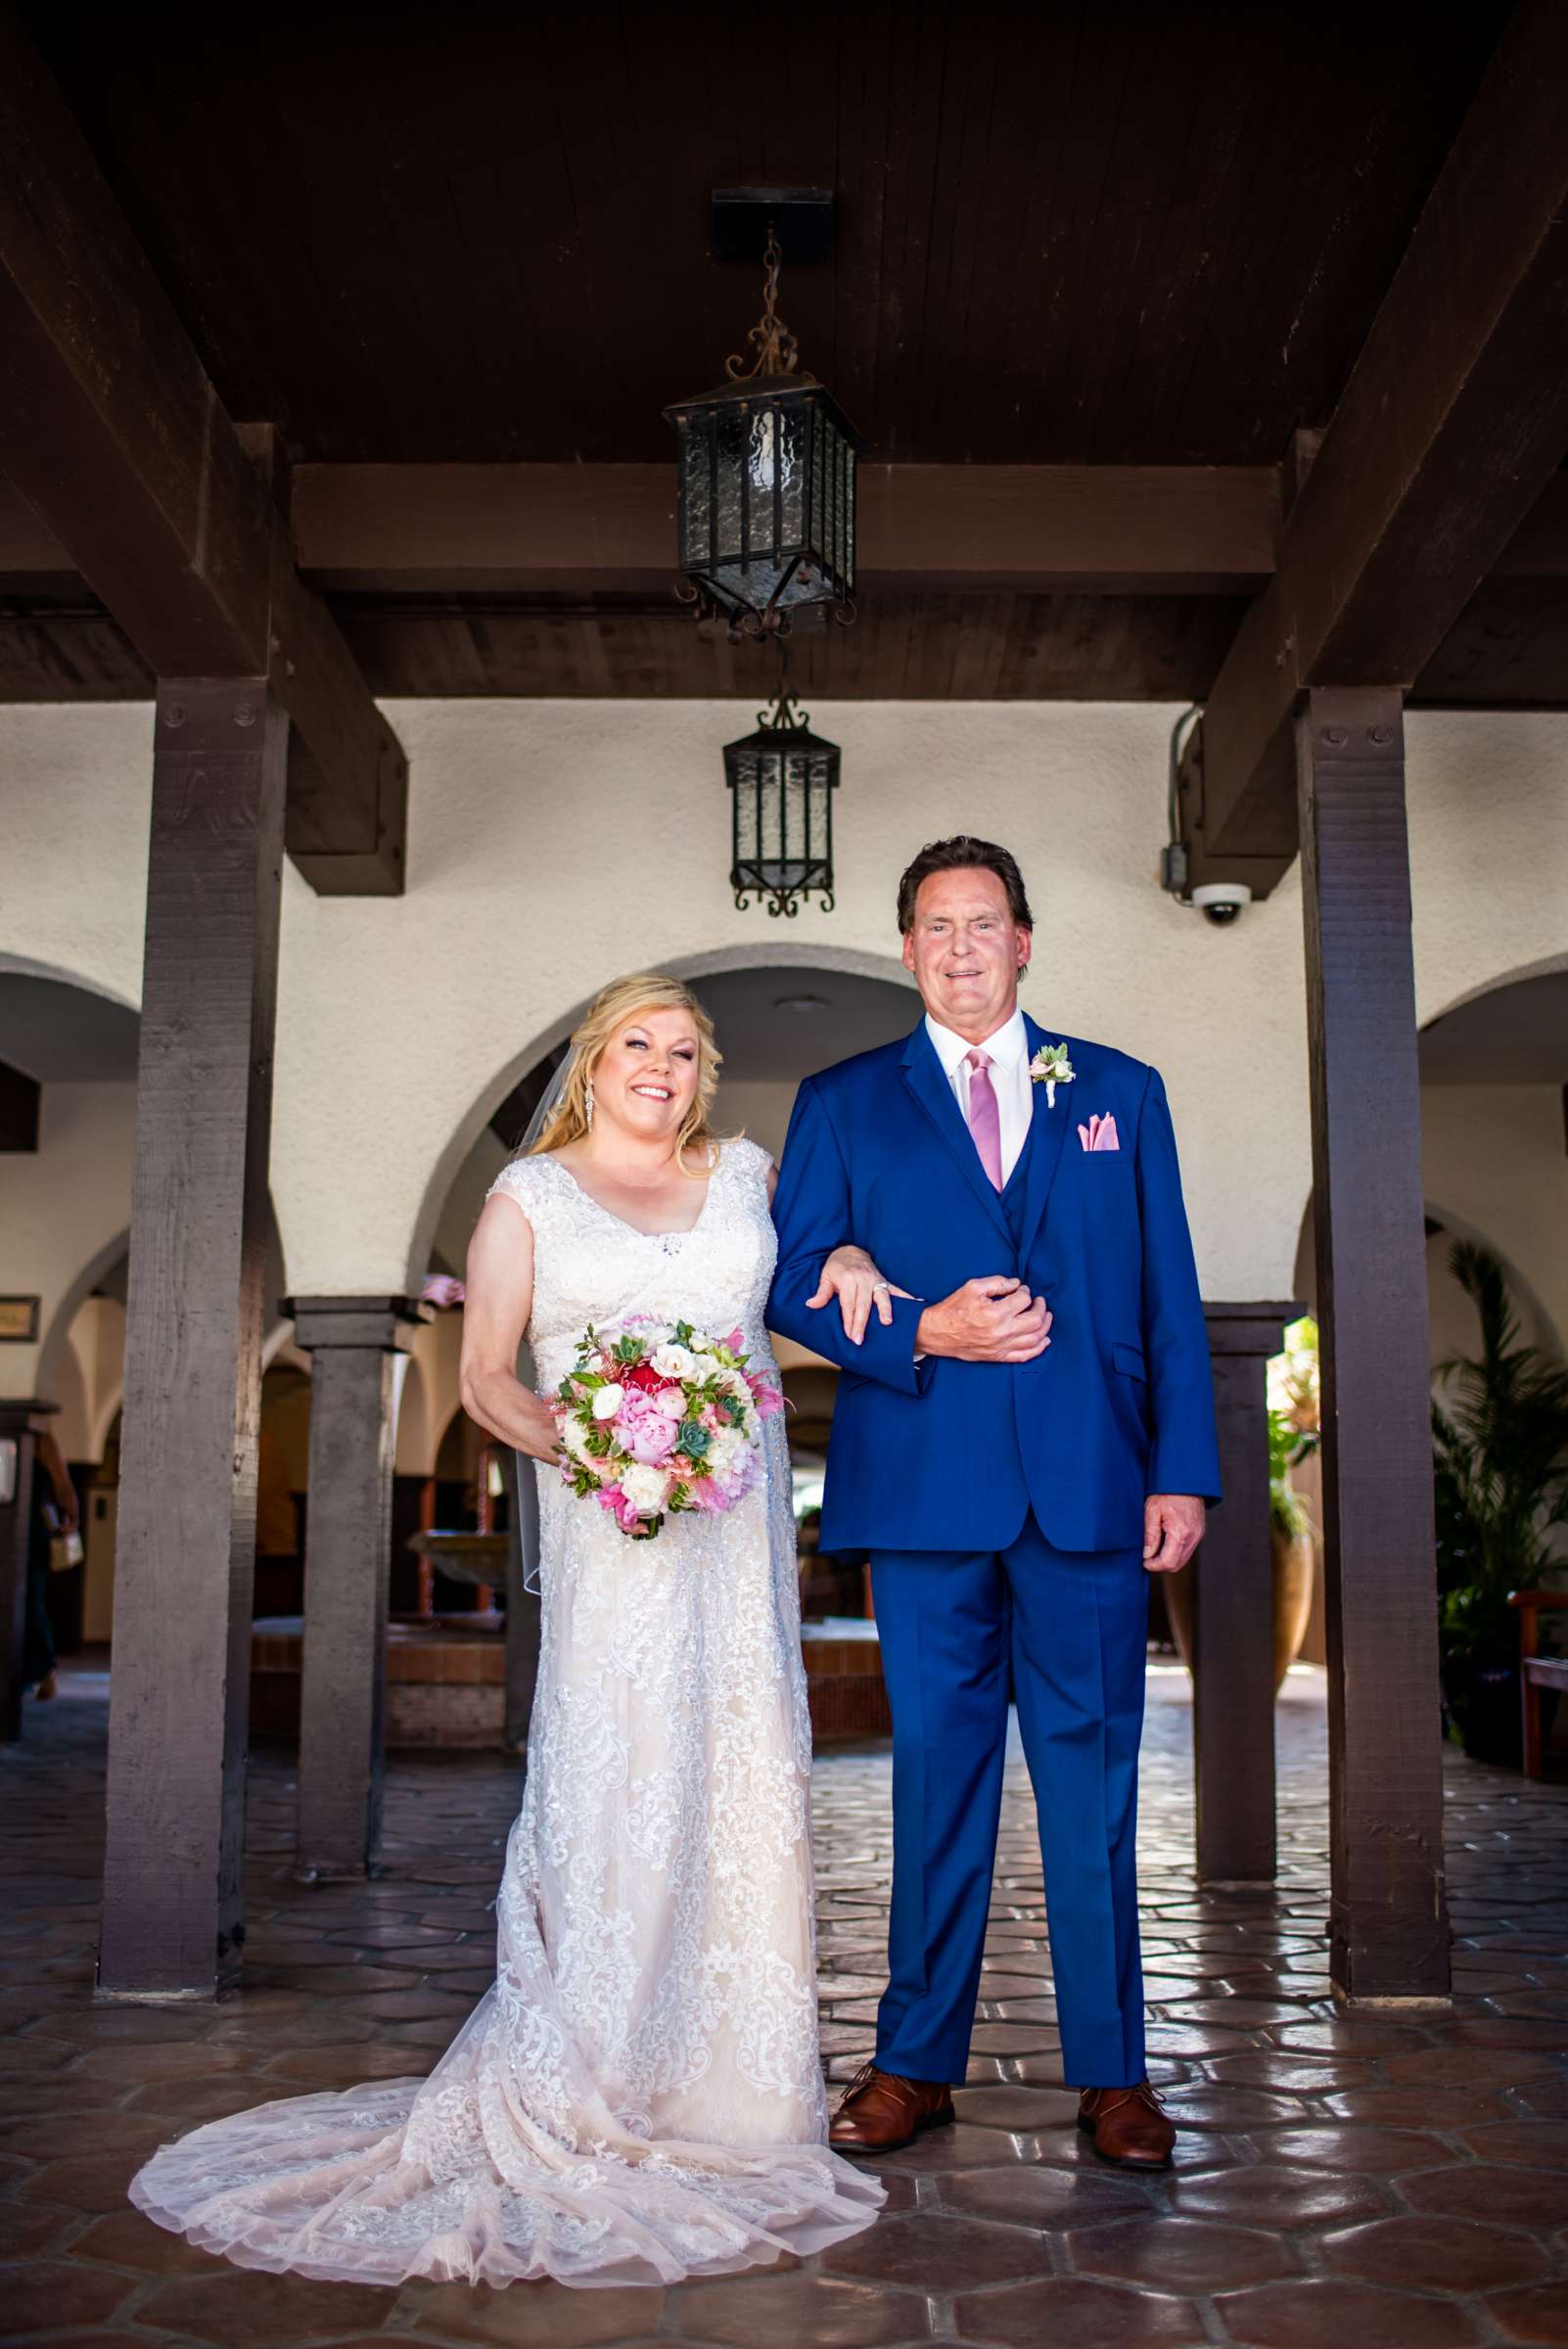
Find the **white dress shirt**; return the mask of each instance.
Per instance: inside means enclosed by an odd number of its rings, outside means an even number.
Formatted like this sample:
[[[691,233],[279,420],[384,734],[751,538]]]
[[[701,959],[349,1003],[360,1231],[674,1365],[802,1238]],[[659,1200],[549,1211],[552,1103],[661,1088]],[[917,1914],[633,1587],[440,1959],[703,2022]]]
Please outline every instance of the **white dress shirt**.
[[[1029,1133],[1033,1112],[1028,1036],[1022,1010],[1016,1007],[1010,1019],[979,1046],[992,1060],[991,1080],[998,1108],[1001,1169],[1004,1185],[1014,1170]],[[970,1072],[965,1057],[976,1046],[927,1014],[925,1025],[966,1125],[968,1121]]]

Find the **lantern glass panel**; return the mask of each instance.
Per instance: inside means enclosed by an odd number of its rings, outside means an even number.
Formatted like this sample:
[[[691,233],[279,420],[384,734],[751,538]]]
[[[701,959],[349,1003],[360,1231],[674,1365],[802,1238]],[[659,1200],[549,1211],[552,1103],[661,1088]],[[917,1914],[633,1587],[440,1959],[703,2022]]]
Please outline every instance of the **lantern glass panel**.
[[[833,569],[833,473],[829,464],[829,422],[819,408],[813,410],[812,415],[812,543],[824,560],[824,569]]]
[[[758,612],[844,598],[853,577],[853,481],[855,448],[821,386],[787,384],[787,388],[720,394],[669,412],[681,438],[681,568],[707,586],[722,609]]]
[[[756,796],[756,838],[753,851],[759,873],[772,888],[780,885],[779,852],[784,821],[782,782],[782,763],[774,754],[760,760],[759,786]]]
[[[709,438],[706,434],[690,431],[683,435],[681,446],[681,557],[683,566],[706,566],[713,556],[713,507],[711,493]]]
[[[719,408],[710,422],[716,441],[716,501],[715,533],[711,553],[715,564],[736,563],[742,551],[742,471],[746,456],[747,421],[734,408]]]
[[[756,511],[752,529],[754,542],[760,538],[779,552],[799,550],[804,540],[804,472],[805,440],[804,420],[799,408],[769,406],[753,415],[750,447],[750,485]]]
[[[853,450],[841,441],[842,491],[840,503],[841,523],[839,571],[843,586],[847,592],[853,588],[854,575],[856,471]]]

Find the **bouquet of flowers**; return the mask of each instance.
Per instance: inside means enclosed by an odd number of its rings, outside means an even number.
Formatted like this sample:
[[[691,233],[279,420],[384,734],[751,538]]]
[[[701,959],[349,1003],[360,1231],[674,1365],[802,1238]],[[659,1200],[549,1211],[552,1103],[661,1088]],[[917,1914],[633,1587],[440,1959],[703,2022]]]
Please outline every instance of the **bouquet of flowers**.
[[[576,1363],[562,1381],[552,1406],[563,1446],[562,1474],[579,1497],[591,1497],[610,1513],[624,1536],[645,1540],[657,1537],[667,1512],[728,1512],[755,1487],[761,1472],[761,1422],[782,1407],[782,1396],[769,1379],[749,1370],[739,1328],[717,1339],[684,1321],[668,1324],[634,1320],[606,1335],[589,1326],[578,1344]]]

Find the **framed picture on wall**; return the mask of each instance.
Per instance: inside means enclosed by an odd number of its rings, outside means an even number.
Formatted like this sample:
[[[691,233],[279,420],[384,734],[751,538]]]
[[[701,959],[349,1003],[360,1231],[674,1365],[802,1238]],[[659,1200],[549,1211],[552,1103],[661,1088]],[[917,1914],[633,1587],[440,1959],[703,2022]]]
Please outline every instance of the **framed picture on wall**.
[[[36,1296],[0,1296],[0,1342],[32,1343],[37,1341],[40,1299]]]

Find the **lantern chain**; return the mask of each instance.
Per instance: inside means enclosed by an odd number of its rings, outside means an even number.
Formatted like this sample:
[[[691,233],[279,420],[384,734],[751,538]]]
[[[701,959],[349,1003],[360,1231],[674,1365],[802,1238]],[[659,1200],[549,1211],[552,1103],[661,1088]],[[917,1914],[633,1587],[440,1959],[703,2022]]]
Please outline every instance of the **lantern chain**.
[[[777,315],[777,294],[782,256],[773,226],[769,221],[764,257],[764,310],[761,318],[748,333],[747,340],[757,353],[753,364],[747,368],[742,353],[732,354],[725,361],[726,376],[732,380],[745,380],[761,375],[794,373],[798,363],[798,340]]]

